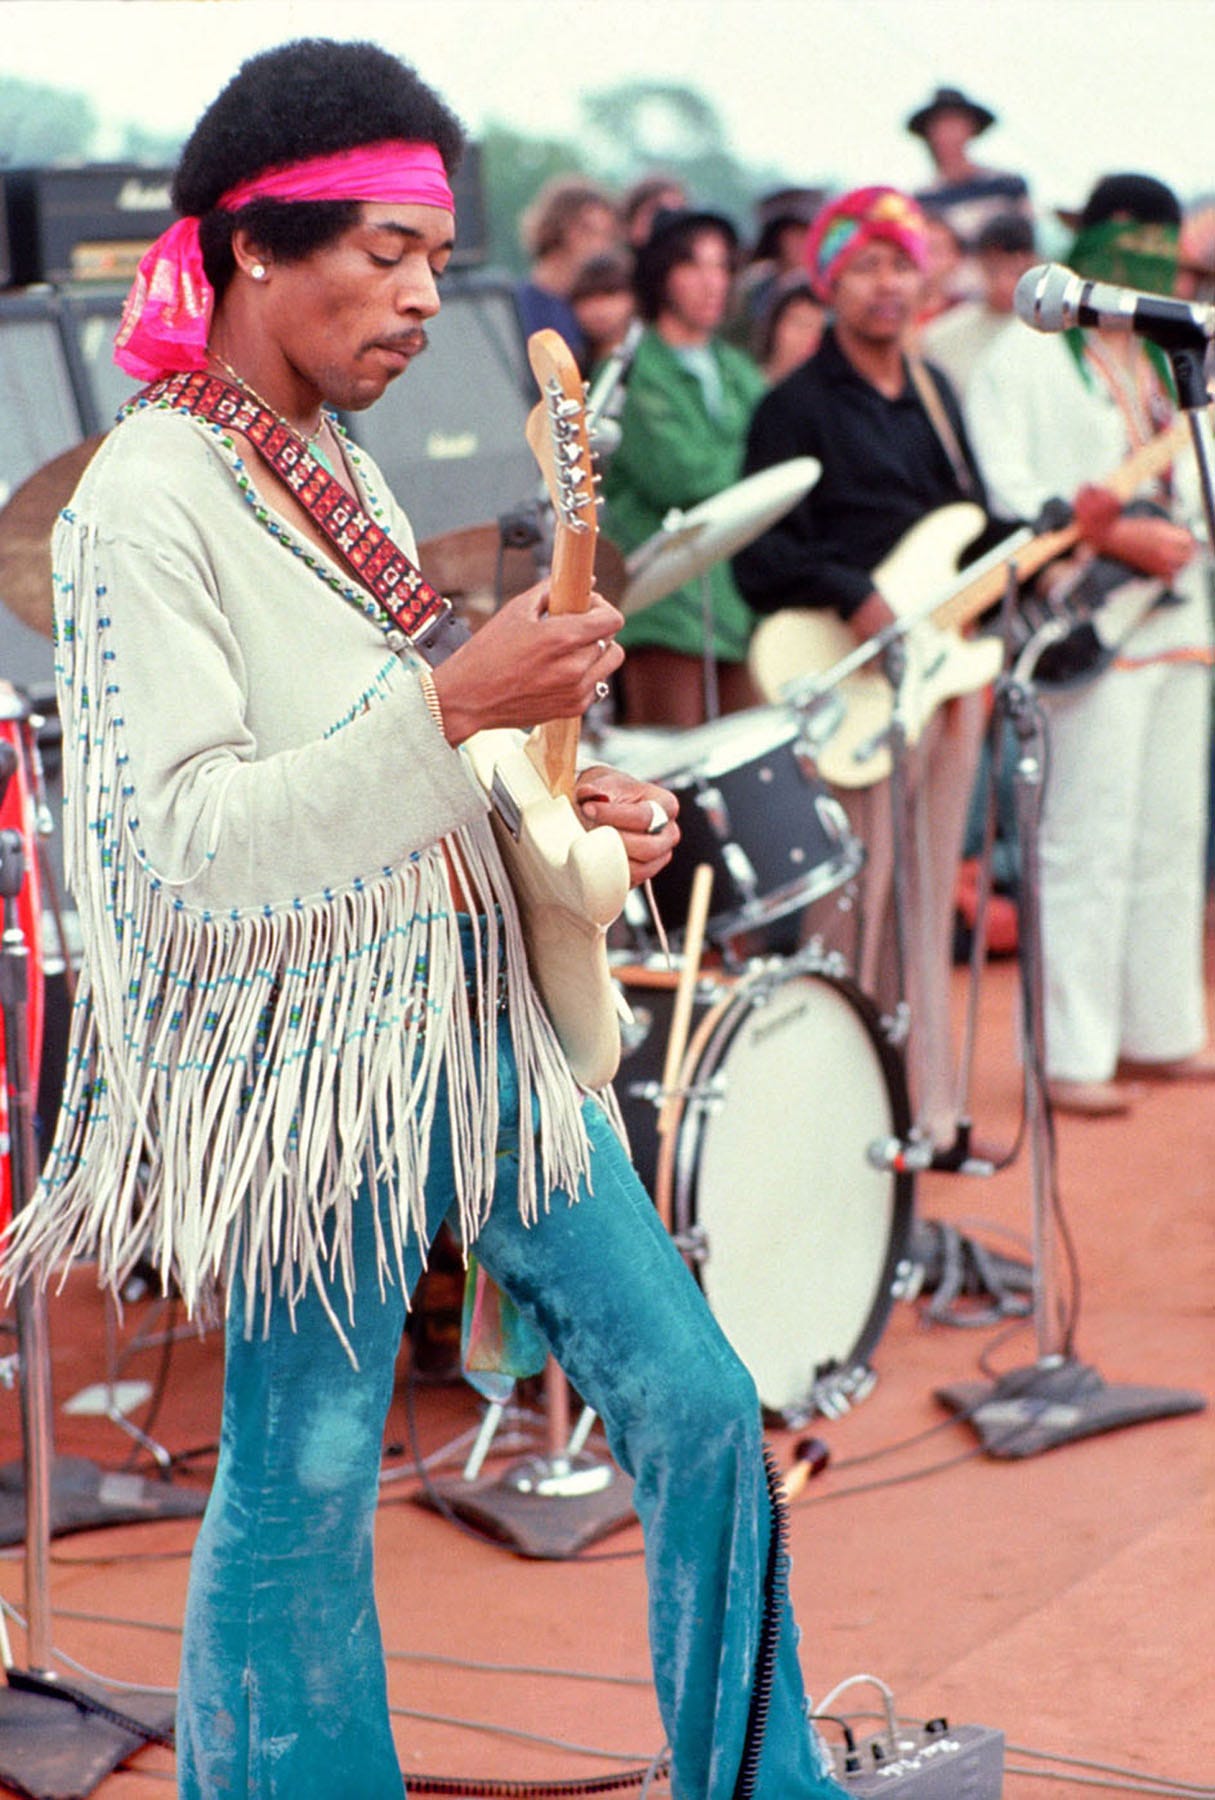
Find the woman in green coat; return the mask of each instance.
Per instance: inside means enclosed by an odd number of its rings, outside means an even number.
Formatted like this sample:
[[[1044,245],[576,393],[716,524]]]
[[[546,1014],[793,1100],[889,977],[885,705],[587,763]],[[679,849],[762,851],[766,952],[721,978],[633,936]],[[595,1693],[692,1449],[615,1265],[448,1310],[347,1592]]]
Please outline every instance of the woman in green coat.
[[[604,477],[604,531],[626,555],[660,531],[671,508],[687,510],[737,482],[751,414],[765,387],[757,366],[717,335],[730,301],[739,241],[728,219],[710,212],[659,212],[648,241],[637,254],[635,278],[639,311],[648,324],[633,361],[621,421],[621,439]],[[706,720],[703,581],[698,577],[630,617],[618,637],[629,653],[621,676],[627,724],[693,726]],[[721,711],[733,711],[759,701],[747,675],[746,656],[754,618],[735,585],[725,558],[706,572],[711,596],[713,646]]]

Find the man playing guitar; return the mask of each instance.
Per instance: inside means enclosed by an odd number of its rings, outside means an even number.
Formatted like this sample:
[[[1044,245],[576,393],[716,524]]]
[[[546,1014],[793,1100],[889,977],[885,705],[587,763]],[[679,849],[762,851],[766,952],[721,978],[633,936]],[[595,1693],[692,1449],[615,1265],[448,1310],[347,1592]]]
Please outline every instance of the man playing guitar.
[[[818,352],[761,400],[751,424],[745,467],[748,475],[794,456],[813,456],[822,463],[822,477],[799,504],[735,558],[733,567],[744,598],[761,614],[793,607],[830,609],[847,622],[858,641],[873,637],[896,618],[873,573],[901,539],[936,510],[965,500],[984,504],[983,486],[952,391],[936,371],[915,372],[907,354],[919,297],[927,244],[923,215],[913,201],[891,188],[862,188],[835,200],[819,214],[806,245],[807,264],[815,291],[832,307],[833,321]],[[912,865],[906,872],[910,956],[906,976],[911,1022],[909,1069],[917,1121],[943,1157],[956,1139],[949,999],[955,880],[984,725],[982,695],[971,692],[936,714],[915,747],[908,789],[914,816]],[[857,979],[888,1011],[899,998],[892,895],[893,838],[889,783],[839,791],[867,852]],[[956,570],[941,569],[926,577],[925,604]]]
[[[227,1326],[223,1446],[190,1577],[176,1737],[180,1794],[371,1800],[402,1794],[372,1583],[372,1541],[383,1428],[407,1303],[427,1243],[447,1215],[604,1421],[647,1532],[654,1666],[677,1792],[687,1800],[816,1800],[835,1793],[808,1722],[783,1571],[780,1510],[764,1463],[757,1397],[635,1175],[601,1104],[579,1088],[529,977],[518,913],[465,745],[478,731],[579,716],[620,661],[618,612],[596,595],[581,613],[551,611],[543,587],[520,596],[431,669],[397,622],[430,592],[409,571],[411,530],[372,463],[346,439],[329,409],[368,407],[422,350],[455,231],[449,179],[463,142],[453,115],[410,69],[373,45],[305,40],[247,62],[205,113],[185,147],[174,188],[181,221],[148,254],[118,337],[123,366],[154,383],[93,459],[55,539],[70,871],[86,946],[61,1124],[42,1184],[10,1247],[9,1274],[46,1276],[67,1255],[96,1255],[106,1284],[146,1255],[194,1309],[222,1285]],[[599,767],[580,776],[574,797],[583,821],[619,831],[634,881],[662,867],[678,840],[672,795]]]
[[[1099,570],[1110,579],[1112,604],[1136,582],[1150,601],[1096,678],[1043,689],[1049,751],[1040,838],[1045,1050],[1049,1095],[1055,1108],[1092,1117],[1125,1113],[1142,1093],[1144,1080],[1215,1078],[1215,1056],[1208,1047],[1203,964],[1204,878],[1212,650],[1208,562],[1191,531],[1201,517],[1193,448],[1158,464],[1155,479],[1119,496],[1104,473],[1128,456],[1166,448],[1177,410],[1165,355],[1126,330],[1104,329],[1049,336],[1015,328],[984,353],[968,395],[968,412],[997,506],[1011,516],[1030,516],[1052,495],[1072,501],[1082,540],[1078,554],[1047,572],[1058,592],[1079,595]],[[1066,261],[1083,278],[1168,294],[1176,281],[1182,207],[1169,187],[1147,174],[1126,172],[1100,179],[1085,203]]]

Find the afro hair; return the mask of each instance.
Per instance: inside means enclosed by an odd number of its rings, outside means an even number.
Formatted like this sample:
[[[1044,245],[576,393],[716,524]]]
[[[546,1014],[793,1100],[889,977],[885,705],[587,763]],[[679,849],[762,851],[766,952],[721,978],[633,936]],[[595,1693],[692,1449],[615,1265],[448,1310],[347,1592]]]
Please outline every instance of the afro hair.
[[[338,237],[358,217],[358,202],[282,202],[260,199],[234,213],[217,213],[218,201],[233,187],[271,168],[391,139],[427,142],[436,146],[450,177],[458,168],[466,138],[457,117],[410,66],[371,42],[301,39],[270,49],[246,61],[201,116],[184,147],[171,191],[178,212],[202,219],[201,242],[207,275],[219,296],[233,273],[231,234],[237,226],[247,229],[260,246],[284,260],[300,259]]]

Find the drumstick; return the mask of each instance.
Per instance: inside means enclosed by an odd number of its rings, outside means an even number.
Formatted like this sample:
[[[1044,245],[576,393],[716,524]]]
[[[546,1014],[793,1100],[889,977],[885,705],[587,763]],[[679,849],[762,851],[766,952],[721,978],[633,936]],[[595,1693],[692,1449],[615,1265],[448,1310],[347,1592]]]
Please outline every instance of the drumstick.
[[[693,874],[685,934],[683,964],[677,984],[661,1082],[662,1101],[657,1126],[659,1141],[659,1169],[655,1198],[666,1230],[672,1229],[669,1181],[668,1141],[680,1114],[679,1097],[675,1090],[685,1052],[695,990],[699,975],[705,928],[714,874],[711,864],[699,864]]]

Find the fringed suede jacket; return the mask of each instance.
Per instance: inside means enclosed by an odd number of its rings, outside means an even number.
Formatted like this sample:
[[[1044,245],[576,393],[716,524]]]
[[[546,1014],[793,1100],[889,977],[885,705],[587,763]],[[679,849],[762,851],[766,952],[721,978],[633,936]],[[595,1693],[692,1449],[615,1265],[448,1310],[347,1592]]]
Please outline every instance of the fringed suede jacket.
[[[521,934],[479,784],[429,716],[412,655],[369,594],[263,504],[232,438],[193,417],[143,404],[109,435],[57,525],[54,541],[57,682],[64,737],[67,871],[85,943],[60,1120],[49,1162],[6,1247],[6,1275],[42,1277],[73,1256],[96,1257],[102,1283],[117,1285],[138,1258],[175,1280],[190,1309],[239,1267],[247,1281],[249,1330],[257,1293],[299,1295],[331,1254],[349,1289],[351,1210],[365,1181],[379,1184],[388,1221],[380,1278],[403,1279],[402,1246],[418,1223],[435,1105],[451,1107],[463,1236],[470,1243],[495,1196],[495,994],[505,991],[520,1073],[522,1119],[539,1105],[540,1174],[524,1156],[517,1203],[528,1218],[555,1185],[572,1191],[588,1160],[578,1092],[527,977]],[[413,536],[371,461],[349,448],[362,504],[411,556]],[[448,860],[486,923],[474,971],[466,974],[448,878]]]

